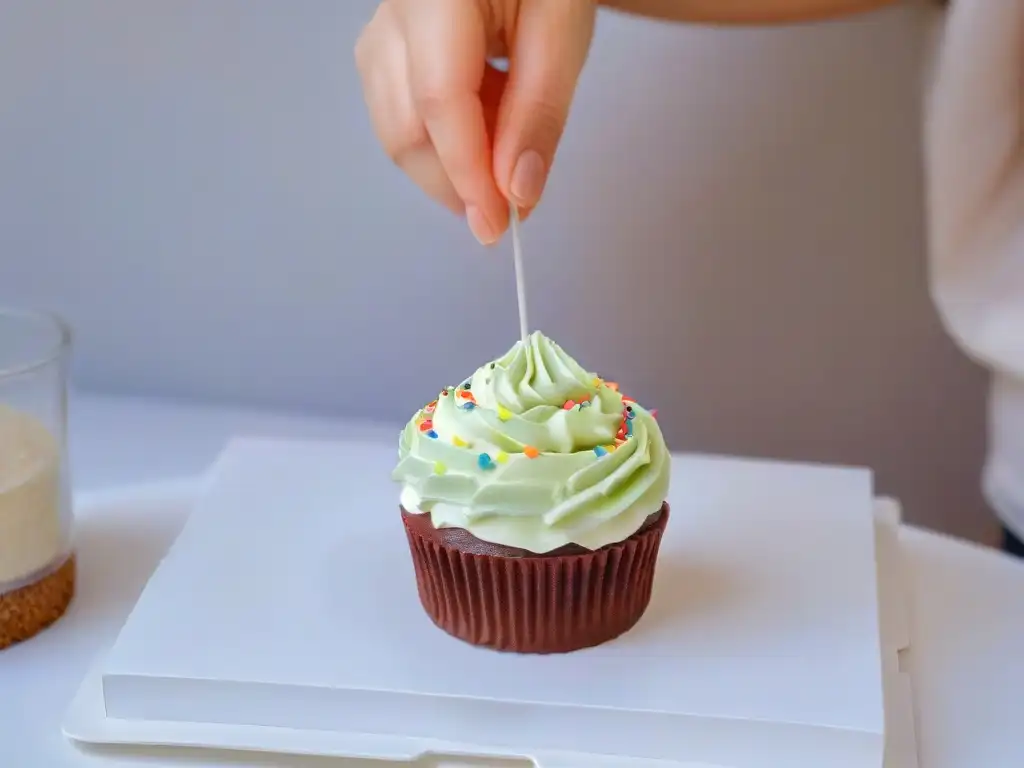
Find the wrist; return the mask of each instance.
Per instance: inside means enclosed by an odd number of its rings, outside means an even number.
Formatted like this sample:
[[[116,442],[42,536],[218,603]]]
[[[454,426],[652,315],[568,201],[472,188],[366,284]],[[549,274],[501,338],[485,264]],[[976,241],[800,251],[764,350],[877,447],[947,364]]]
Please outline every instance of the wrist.
[[[894,4],[899,0],[735,0],[725,3],[720,0],[599,0],[598,4],[603,7],[637,15],[666,20],[696,23],[723,24],[776,24],[829,19],[859,14]]]

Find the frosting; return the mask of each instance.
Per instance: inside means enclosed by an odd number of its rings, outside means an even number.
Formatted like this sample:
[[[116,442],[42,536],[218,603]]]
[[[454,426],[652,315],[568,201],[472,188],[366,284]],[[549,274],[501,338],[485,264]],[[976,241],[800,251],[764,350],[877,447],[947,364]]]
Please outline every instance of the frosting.
[[[541,554],[571,543],[593,550],[628,538],[661,506],[668,492],[670,457],[654,413],[619,393],[618,386],[586,371],[555,343],[537,331],[500,358],[479,368],[472,377],[457,387],[448,387],[414,416],[400,435],[399,460],[392,477],[402,485],[401,504],[410,513],[430,513],[434,526],[464,528],[479,539]]]

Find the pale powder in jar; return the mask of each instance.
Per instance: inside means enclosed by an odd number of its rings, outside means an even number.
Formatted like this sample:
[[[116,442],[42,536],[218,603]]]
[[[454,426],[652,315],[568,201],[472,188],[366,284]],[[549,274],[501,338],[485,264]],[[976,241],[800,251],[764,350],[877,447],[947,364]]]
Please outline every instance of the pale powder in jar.
[[[67,551],[67,534],[63,525],[60,463],[61,454],[57,441],[44,425],[29,415],[0,405],[0,591],[22,585],[33,576],[58,563]]]

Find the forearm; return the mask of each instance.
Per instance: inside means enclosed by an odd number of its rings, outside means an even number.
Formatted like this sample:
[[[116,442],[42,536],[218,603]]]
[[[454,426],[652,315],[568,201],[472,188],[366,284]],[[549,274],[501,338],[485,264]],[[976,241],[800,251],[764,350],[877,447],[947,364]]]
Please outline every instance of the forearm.
[[[840,17],[876,9],[893,4],[899,0],[599,0],[601,6],[639,15],[662,19],[703,23],[734,24],[770,24]]]

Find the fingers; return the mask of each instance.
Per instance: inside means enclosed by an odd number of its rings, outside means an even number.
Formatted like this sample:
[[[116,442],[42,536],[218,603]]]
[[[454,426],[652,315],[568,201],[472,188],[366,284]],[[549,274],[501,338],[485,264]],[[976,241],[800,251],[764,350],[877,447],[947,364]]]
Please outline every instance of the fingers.
[[[407,81],[407,60],[405,44],[392,6],[386,2],[381,4],[371,23],[367,26],[356,45],[356,60],[363,82],[365,100],[373,128],[383,148],[392,159],[428,196],[458,214],[464,213],[464,205],[447,175],[415,106]]]
[[[407,73],[413,102],[439,158],[455,190],[465,205],[468,222],[480,241],[489,244],[498,240],[507,227],[507,203],[498,188],[493,175],[492,153],[480,93],[486,66],[487,28],[477,0],[395,0],[407,47]]]
[[[596,18],[595,0],[521,0],[514,42],[510,55],[509,81],[501,105],[495,139],[493,173],[503,194],[522,208],[529,210],[539,201],[567,119],[579,76],[587,58]]]
[[[440,203],[456,214],[461,215],[467,213],[464,204],[450,180],[436,152],[430,145],[404,153],[399,166],[428,196]]]
[[[540,199],[590,45],[596,13],[595,0],[519,0],[516,16],[499,22],[482,14],[490,5],[477,0],[384,0],[357,46],[357,58],[375,131],[390,156],[423,190],[455,212],[464,212],[476,237],[486,245],[497,241],[508,227],[508,200],[513,200],[527,216]],[[493,52],[496,30],[504,29],[503,41],[511,40],[510,75],[499,74],[486,67],[487,53]]]

